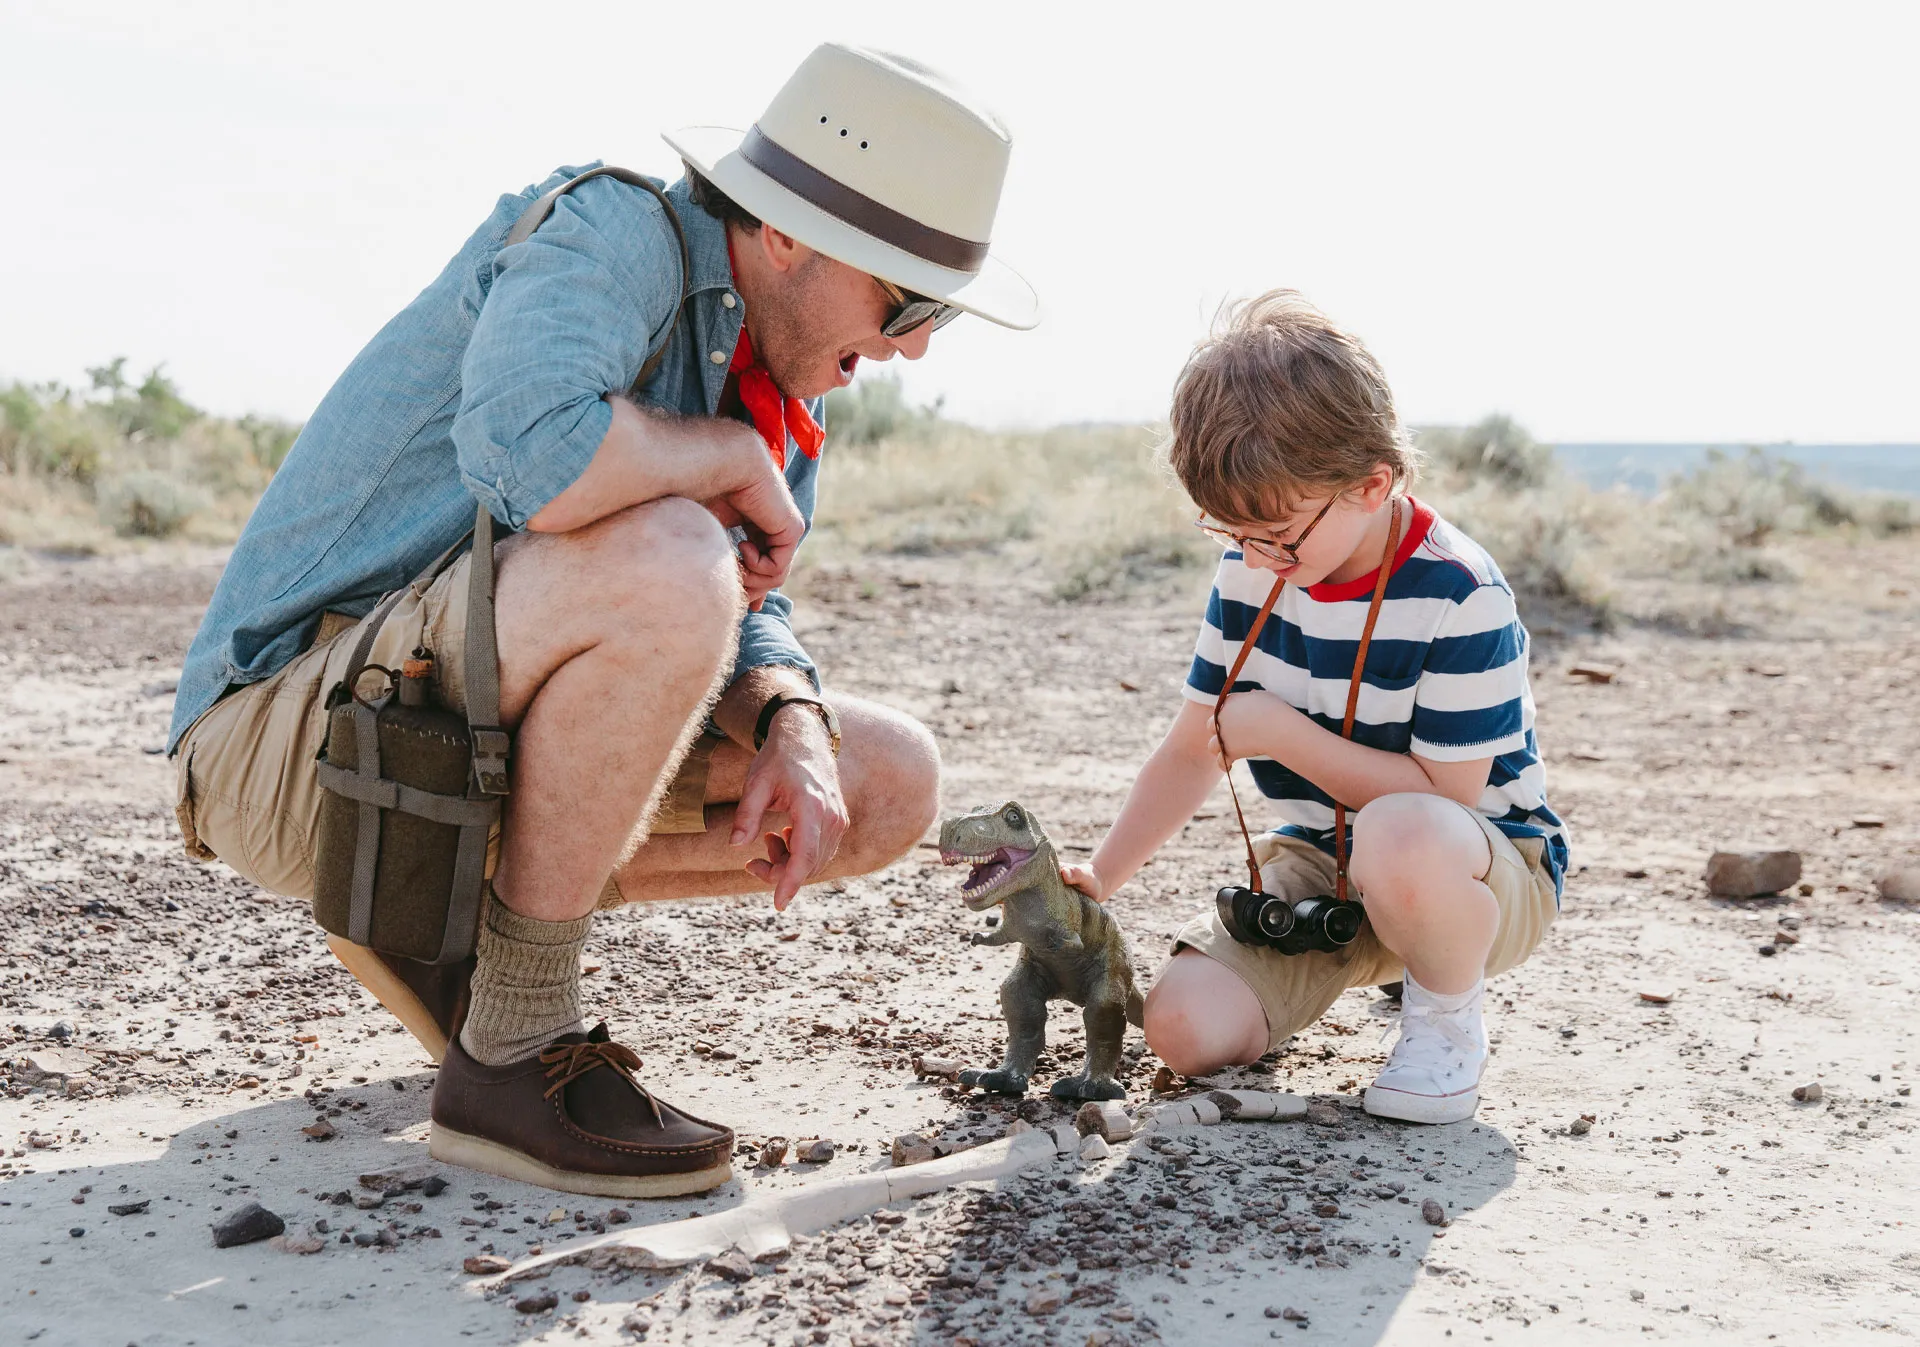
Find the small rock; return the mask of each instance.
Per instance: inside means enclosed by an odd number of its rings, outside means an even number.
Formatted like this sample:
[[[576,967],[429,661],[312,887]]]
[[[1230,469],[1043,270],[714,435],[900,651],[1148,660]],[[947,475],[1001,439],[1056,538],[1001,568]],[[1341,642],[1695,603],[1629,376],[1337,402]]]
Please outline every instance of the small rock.
[[[387,1199],[386,1194],[382,1193],[361,1193],[353,1195],[353,1205],[360,1210],[374,1210],[383,1206]]]
[[[257,1202],[250,1202],[225,1216],[211,1227],[214,1245],[219,1248],[232,1247],[271,1238],[284,1233],[286,1224],[283,1219]]]
[[[1306,1312],[1287,1306],[1282,1312],[1283,1320],[1304,1325],[1308,1323],[1310,1317]]]
[[[1794,850],[1753,848],[1738,850],[1717,850],[1710,857],[1704,874],[1708,888],[1715,897],[1746,898],[1774,895],[1798,883],[1802,872],[1802,857]]]
[[[583,1288],[575,1290],[570,1297],[576,1303],[585,1303],[591,1300],[591,1292]]]
[[[547,1291],[520,1298],[514,1302],[514,1309],[518,1314],[529,1315],[546,1312],[555,1309],[559,1302],[557,1292]]]
[[[360,1187],[387,1195],[420,1188],[436,1172],[430,1164],[420,1163],[360,1174],[356,1180]]]
[[[484,1254],[468,1255],[463,1261],[464,1272],[475,1275],[492,1275],[507,1271],[511,1264],[507,1259],[494,1255]]]
[[[1043,1286],[1033,1291],[1026,1300],[1026,1312],[1036,1317],[1048,1315],[1059,1309],[1064,1302],[1064,1294],[1055,1286]]]
[[[802,1163],[816,1164],[825,1163],[832,1160],[836,1153],[836,1145],[832,1140],[823,1138],[801,1142],[795,1152],[796,1159]]]
[[[83,1237],[85,1233],[85,1228],[76,1226],[69,1229],[68,1233],[70,1237],[75,1238]]]
[[[1037,1130],[1033,1124],[1025,1119],[1016,1117],[1006,1128],[1005,1135],[1010,1137]]]
[[[962,684],[954,678],[947,678],[941,683],[940,692],[944,695],[957,695],[963,692]]]
[[[929,1139],[918,1133],[907,1133],[895,1137],[892,1143],[892,1163],[896,1168],[925,1162],[934,1158],[934,1147]]]
[[[1851,818],[1851,826],[1857,829],[1878,829],[1885,827],[1885,818],[1875,815],[1859,815]]]
[[[727,1250],[707,1261],[703,1266],[704,1271],[715,1274],[731,1282],[740,1283],[751,1281],[754,1275],[752,1265],[744,1253],[736,1248]]]
[[[269,1246],[279,1251],[299,1255],[310,1255],[318,1253],[326,1247],[327,1241],[312,1229],[298,1233],[289,1233],[273,1238],[269,1241]]]
[[[1595,1119],[1592,1115],[1582,1115],[1569,1124],[1569,1133],[1576,1136],[1586,1135],[1591,1132]]]
[[[304,1135],[315,1141],[327,1141],[337,1135],[337,1130],[328,1119],[321,1118],[314,1123],[301,1129]]]
[[[1170,1093],[1178,1089],[1178,1079],[1169,1067],[1163,1065],[1156,1070],[1151,1083],[1151,1090],[1156,1093]]]
[[[1885,871],[1876,881],[1876,887],[1881,898],[1891,901],[1910,902],[1920,902],[1920,864],[1910,864]]]
[[[761,1147],[758,1158],[759,1166],[770,1169],[779,1167],[785,1160],[789,1146],[788,1138],[777,1136],[768,1139]]]
[[[137,1201],[121,1204],[110,1205],[108,1209],[110,1213],[119,1216],[127,1216],[145,1214],[152,1199],[142,1199]]]
[[[1568,677],[1581,678],[1594,683],[1609,684],[1615,681],[1620,672],[1620,666],[1596,662],[1580,662],[1573,665],[1568,671]]]
[[[1824,1091],[1821,1083],[1816,1082],[1793,1088],[1791,1097],[1798,1102],[1812,1103],[1821,1101],[1824,1097]]]
[[[1097,1134],[1084,1136],[1079,1149],[1079,1155],[1083,1161],[1092,1162],[1108,1158],[1112,1151],[1106,1140]]]
[[[1640,999],[1645,1002],[1658,1005],[1670,1004],[1673,999],[1673,993],[1669,991],[1653,991],[1643,990],[1638,993]]]
[[[912,1059],[912,1066],[917,1078],[924,1078],[930,1076],[948,1079],[956,1079],[962,1067],[959,1061],[935,1056],[915,1055]]]
[[[1082,1136],[1097,1135],[1109,1142],[1127,1140],[1133,1133],[1133,1122],[1120,1101],[1107,1100],[1085,1102],[1075,1114],[1075,1127]]]
[[[60,1020],[55,1023],[49,1031],[49,1036],[60,1042],[64,1042],[71,1038],[75,1027],[67,1020]]]
[[[448,1182],[443,1176],[435,1175],[426,1179],[422,1184],[420,1190],[423,1196],[430,1198],[438,1196],[448,1188]]]
[[[1338,1126],[1343,1120],[1339,1109],[1327,1103],[1311,1103],[1306,1110],[1305,1119],[1310,1124],[1326,1127]]]
[[[637,1336],[644,1336],[649,1333],[653,1325],[650,1317],[643,1313],[636,1312],[627,1316],[622,1322],[621,1326],[624,1331]]]
[[[1421,1205],[1421,1214],[1423,1219],[1428,1225],[1436,1227],[1444,1227],[1449,1223],[1443,1205],[1437,1200],[1432,1198],[1424,1199]]]
[[[1763,957],[1771,957],[1776,956],[1778,952],[1778,947],[1769,941],[1758,946],[1758,954]]]

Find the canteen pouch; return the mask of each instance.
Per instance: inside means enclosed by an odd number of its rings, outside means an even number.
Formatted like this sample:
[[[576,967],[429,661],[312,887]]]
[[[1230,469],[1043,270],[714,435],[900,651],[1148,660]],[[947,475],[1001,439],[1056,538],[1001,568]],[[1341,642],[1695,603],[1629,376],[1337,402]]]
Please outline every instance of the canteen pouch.
[[[316,767],[322,791],[315,861],[314,918],[323,928],[358,945],[431,964],[457,962],[472,953],[485,889],[488,840],[507,790],[508,736],[498,725],[498,664],[492,604],[492,521],[483,506],[477,511],[466,633],[467,716],[430,704],[432,652],[417,649],[399,673],[366,662],[376,634],[405,588],[389,596],[363,630],[344,677],[328,694],[328,733]],[[386,692],[371,702],[359,694],[369,672],[388,679]],[[466,540],[462,539],[415,583],[423,588],[451,562]]]
[[[431,652],[419,651],[399,673],[366,662],[378,630],[406,588],[389,595],[366,625],[343,678],[328,694],[328,732],[316,766],[322,791],[315,863],[314,918],[328,932],[377,951],[433,964],[456,962],[472,954],[486,886],[486,852],[508,788],[509,735],[499,725],[499,674],[493,595],[493,520],[484,505],[476,512],[465,637],[465,717],[429,703]],[[676,211],[653,180],[609,165],[587,171],[545,192],[525,208],[503,240],[503,249],[525,241],[551,213],[558,198],[587,180],[606,175],[653,194],[677,237],[682,268],[681,303],[629,388],[633,398],[656,372],[679,321],[690,289],[690,262],[684,230]],[[457,557],[467,540],[463,538],[431,565],[414,586],[423,589]],[[389,687],[376,701],[359,697],[362,676],[370,671],[385,675]]]

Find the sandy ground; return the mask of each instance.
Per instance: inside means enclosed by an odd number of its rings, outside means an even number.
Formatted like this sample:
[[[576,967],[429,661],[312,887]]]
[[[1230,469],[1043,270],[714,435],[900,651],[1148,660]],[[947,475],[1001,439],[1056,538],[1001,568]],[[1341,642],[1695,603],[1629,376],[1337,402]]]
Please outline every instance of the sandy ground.
[[[1375,1122],[1355,1108],[1395,1019],[1393,1003],[1364,991],[1235,1083],[1306,1093],[1337,1106],[1329,1124],[1229,1124],[911,1202],[802,1242],[740,1286],[707,1271],[596,1273],[572,1267],[488,1296],[461,1269],[467,1255],[552,1250],[619,1221],[672,1221],[774,1187],[885,1165],[894,1134],[998,1137],[1013,1111],[914,1079],[916,1051],[987,1062],[1000,1044],[994,990],[1012,954],[969,949],[955,878],[924,848],[883,874],[807,894],[783,917],[751,899],[618,913],[599,921],[588,950],[588,996],[671,1099],[733,1124],[747,1149],[771,1135],[832,1137],[841,1151],[827,1166],[737,1167],[738,1181],[704,1198],[619,1207],[440,1167],[448,1187],[375,1200],[357,1176],[423,1159],[431,1068],[411,1040],[329,958],[302,908],[180,854],[162,744],[174,672],[217,571],[217,556],[45,565],[0,594],[0,1342],[60,1344],[679,1342],[806,1343],[1905,1341],[1920,1335],[1920,1140],[1913,1132],[1920,913],[1872,895],[1877,870],[1920,849],[1916,641],[1912,553],[1863,560],[1848,579],[1763,596],[1764,619],[1712,640],[1650,629],[1603,636],[1538,622],[1535,679],[1554,800],[1576,831],[1576,863],[1561,919],[1536,958],[1491,988],[1494,1055],[1476,1123],[1425,1129]],[[953,805],[1017,795],[1074,854],[1094,842],[1172,707],[1191,641],[1197,576],[1158,598],[1061,606],[1036,578],[981,563],[907,559],[807,575],[800,628],[836,685],[919,714],[941,737]],[[1171,930],[1236,867],[1229,815],[1216,800],[1113,905],[1149,979]],[[1804,851],[1806,890],[1750,903],[1707,898],[1699,874],[1714,844],[1752,837]],[[207,1225],[253,1199],[321,1249],[213,1248]],[[1620,664],[1608,686],[1566,677],[1579,658]],[[1056,1016],[1054,1063],[1074,1056],[1076,1021]],[[1155,1060],[1134,1057],[1130,1103],[1145,1103]],[[524,1315],[515,1302],[548,1289],[558,1306]],[[1824,1100],[1795,1104],[1792,1087],[1818,1081]],[[1443,1203],[1450,1225],[1422,1220],[1425,1198]]]

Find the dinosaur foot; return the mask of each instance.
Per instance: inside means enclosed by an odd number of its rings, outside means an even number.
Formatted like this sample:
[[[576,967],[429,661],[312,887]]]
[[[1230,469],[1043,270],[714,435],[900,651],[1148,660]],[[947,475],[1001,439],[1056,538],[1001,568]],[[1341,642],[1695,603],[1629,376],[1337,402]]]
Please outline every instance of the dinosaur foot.
[[[1028,1087],[1028,1075],[1001,1069],[984,1070],[966,1069],[959,1073],[959,1083],[964,1087],[979,1088],[992,1092],[1012,1096],[1021,1096],[1026,1094]]]
[[[1063,1077],[1054,1081],[1049,1092],[1053,1098],[1065,1101],[1099,1101],[1124,1099],[1126,1095],[1125,1087],[1111,1077],[1096,1077],[1083,1074],[1078,1076]]]

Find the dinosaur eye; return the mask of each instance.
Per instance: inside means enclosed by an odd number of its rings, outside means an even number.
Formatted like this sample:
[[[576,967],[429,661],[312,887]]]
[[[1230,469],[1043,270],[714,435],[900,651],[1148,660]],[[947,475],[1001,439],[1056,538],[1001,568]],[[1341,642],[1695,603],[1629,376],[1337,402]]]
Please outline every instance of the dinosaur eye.
[[[1017,806],[1009,805],[1003,813],[1003,818],[1008,825],[1016,828],[1023,827],[1025,822],[1023,813]]]

